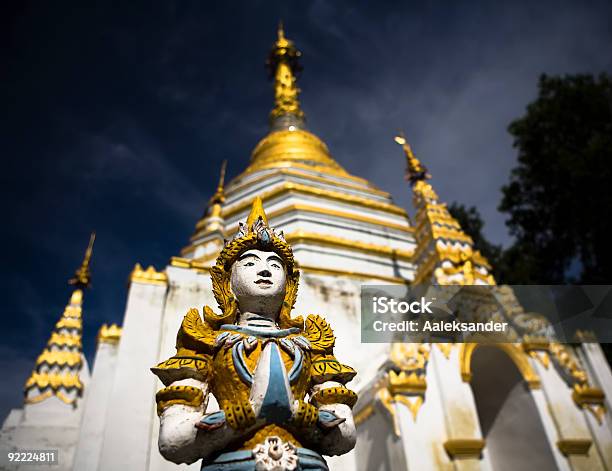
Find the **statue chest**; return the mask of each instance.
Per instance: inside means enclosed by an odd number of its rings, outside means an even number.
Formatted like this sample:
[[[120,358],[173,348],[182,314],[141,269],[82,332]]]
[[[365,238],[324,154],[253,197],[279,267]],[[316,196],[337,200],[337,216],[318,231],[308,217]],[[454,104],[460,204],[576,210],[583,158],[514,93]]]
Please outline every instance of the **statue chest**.
[[[264,412],[281,416],[289,410],[294,400],[304,399],[310,385],[311,375],[311,353],[299,344],[307,341],[301,336],[291,335],[262,336],[249,332],[236,332],[227,331],[220,333],[226,337],[220,340],[221,346],[213,358],[212,379],[212,392],[219,403],[249,400]]]

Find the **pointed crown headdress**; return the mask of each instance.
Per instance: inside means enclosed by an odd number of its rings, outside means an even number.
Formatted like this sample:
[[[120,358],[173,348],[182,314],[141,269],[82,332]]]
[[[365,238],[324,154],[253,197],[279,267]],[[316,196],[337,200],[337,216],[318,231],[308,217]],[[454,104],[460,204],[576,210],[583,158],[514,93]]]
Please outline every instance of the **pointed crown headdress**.
[[[239,229],[232,239],[226,242],[216,261],[216,265],[211,268],[211,277],[214,296],[222,312],[221,316],[215,314],[210,311],[205,312],[206,320],[216,328],[222,324],[232,323],[236,321],[238,305],[230,288],[231,268],[242,253],[253,249],[276,252],[284,262],[286,273],[286,290],[278,321],[281,328],[296,327],[303,328],[303,321],[301,317],[292,319],[290,314],[296,300],[299,277],[299,272],[296,267],[291,247],[286,241],[282,232],[277,232],[269,226],[267,217],[264,211],[261,197],[256,197],[252,205],[251,211],[246,222],[239,224]]]

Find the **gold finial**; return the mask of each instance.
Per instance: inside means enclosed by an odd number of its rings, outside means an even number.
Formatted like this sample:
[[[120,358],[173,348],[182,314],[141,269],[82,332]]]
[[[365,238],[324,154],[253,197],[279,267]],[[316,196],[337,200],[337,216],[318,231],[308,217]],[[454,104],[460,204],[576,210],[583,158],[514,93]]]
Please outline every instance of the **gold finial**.
[[[278,38],[278,42],[284,41],[285,39],[284,32],[283,21],[281,20],[279,20],[278,28],[277,30]]]
[[[398,135],[394,137],[395,142],[402,146],[407,160],[406,179],[413,184],[420,180],[430,179],[431,177],[426,168],[416,157],[413,152],[410,145],[409,145],[403,132],[399,131]]]
[[[88,246],[85,252],[83,261],[78,269],[77,269],[73,278],[69,280],[69,284],[76,286],[78,288],[88,288],[91,284],[91,275],[89,267],[90,261],[92,255],[93,245],[95,241],[96,234],[92,231],[90,238]]]
[[[296,76],[301,69],[298,60],[302,53],[294,46],[293,42],[285,37],[282,20],[279,24],[277,32],[278,38],[274,44],[267,61],[267,66],[270,72],[270,76],[274,78],[275,100],[275,106],[272,111],[270,117],[273,121],[278,118],[283,117],[292,117],[300,122],[291,124],[302,124],[304,114],[301,109],[298,97],[300,91],[297,85]]]
[[[225,172],[226,174],[227,159],[222,162],[220,173],[219,182],[215,193],[211,199],[209,205],[210,206],[217,204],[222,204],[225,200],[224,190]]]
[[[263,203],[261,198],[258,195],[254,200],[252,206],[251,211],[248,217],[247,222],[247,227],[251,228],[254,223],[261,217],[262,221],[265,225],[268,225],[268,220],[263,207]]]
[[[100,329],[98,333],[97,340],[98,344],[103,343],[107,343],[116,345],[120,341],[122,333],[122,328],[113,323],[109,327],[107,324],[103,324]]]

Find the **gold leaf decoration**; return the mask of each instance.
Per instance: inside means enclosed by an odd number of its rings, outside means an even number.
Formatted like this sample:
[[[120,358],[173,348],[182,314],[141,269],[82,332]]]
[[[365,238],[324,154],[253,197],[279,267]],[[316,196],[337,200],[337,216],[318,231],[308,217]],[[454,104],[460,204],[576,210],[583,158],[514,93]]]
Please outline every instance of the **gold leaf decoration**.
[[[332,350],[335,342],[335,338],[331,326],[321,316],[310,314],[306,320],[306,338],[310,341],[313,352],[324,352]]]

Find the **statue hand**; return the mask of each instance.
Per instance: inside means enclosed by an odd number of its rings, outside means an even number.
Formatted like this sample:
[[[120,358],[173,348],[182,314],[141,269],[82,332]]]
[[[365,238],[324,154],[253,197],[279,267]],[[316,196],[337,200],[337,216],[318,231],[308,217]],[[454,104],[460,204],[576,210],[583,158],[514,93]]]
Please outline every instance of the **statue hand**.
[[[317,408],[311,404],[301,400],[295,402],[295,407],[292,419],[292,423],[296,426],[302,428],[310,428],[316,423],[319,418],[319,412]]]
[[[240,430],[245,429],[255,424],[256,418],[252,405],[248,400],[243,401],[239,400],[237,401],[229,401],[225,402],[222,408],[225,416],[225,420],[229,426],[236,430]]]
[[[221,410],[207,414],[195,425],[197,429],[205,430],[209,431],[217,429],[221,427],[226,423],[225,412]]]
[[[334,412],[327,410],[318,410],[318,424],[321,428],[325,430],[329,430],[333,428],[346,421],[346,419],[337,416]]]

